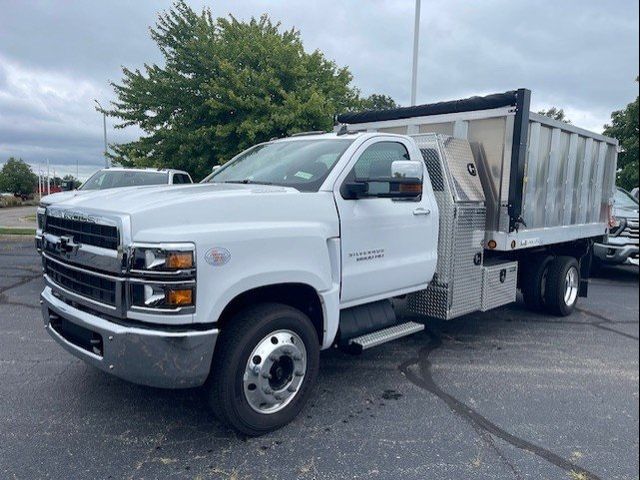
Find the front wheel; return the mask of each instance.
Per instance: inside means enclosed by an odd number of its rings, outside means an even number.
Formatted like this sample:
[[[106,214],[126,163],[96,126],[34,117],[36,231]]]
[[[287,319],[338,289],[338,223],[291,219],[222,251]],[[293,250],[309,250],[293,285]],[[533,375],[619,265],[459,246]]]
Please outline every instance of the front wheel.
[[[319,366],[319,342],[315,328],[308,317],[298,310],[282,304],[260,304],[243,310],[229,321],[221,334],[214,356],[211,374],[208,383],[210,405],[221,420],[246,435],[256,436],[278,429],[293,420],[303,408],[315,383]]]
[[[559,256],[554,259],[549,266],[547,280],[545,295],[545,303],[546,307],[550,313],[560,316],[567,316],[572,313],[576,305],[578,299],[580,280],[579,266],[578,262],[574,257],[564,256]]]

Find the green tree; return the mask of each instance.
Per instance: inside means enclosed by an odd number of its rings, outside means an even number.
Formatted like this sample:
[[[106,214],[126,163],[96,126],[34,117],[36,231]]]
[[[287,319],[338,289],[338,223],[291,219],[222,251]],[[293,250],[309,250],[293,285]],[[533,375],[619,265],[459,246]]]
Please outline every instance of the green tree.
[[[78,188],[82,183],[81,181],[80,181],[74,176],[70,174],[66,174],[61,180],[60,184],[66,188],[70,190],[73,190]]]
[[[256,143],[302,131],[332,129],[334,114],[359,108],[362,101],[358,90],[351,86],[352,76],[347,68],[337,66],[319,51],[305,52],[299,33],[296,29],[284,30],[265,15],[244,23],[233,17],[214,19],[206,7],[199,15],[183,1],[179,0],[166,12],[159,14],[155,27],[150,28],[151,36],[163,55],[165,65],[146,64],[143,71],[124,68],[121,83],[112,83],[117,99],[106,113],[119,119],[118,129],[136,124],[145,134],[136,141],[113,146],[113,160],[125,166],[150,167],[171,167],[187,170],[197,179],[209,173],[213,165],[223,163],[242,150]]]
[[[611,117],[611,124],[604,125],[604,134],[611,137],[618,139],[620,148],[618,156],[618,162],[617,185],[628,190],[638,186],[639,182],[639,98],[637,96],[634,102],[628,104],[625,109],[612,112]]]
[[[571,124],[571,120],[567,119],[565,113],[563,109],[559,109],[556,107],[552,107],[547,110],[541,110],[536,113],[546,116],[564,123]]]
[[[385,110],[389,109],[398,108],[399,106],[391,96],[380,94],[373,94],[368,97],[361,99],[358,106],[358,110]]]
[[[30,166],[26,164],[23,160],[10,157],[0,171],[0,191],[6,192],[10,192],[16,195],[24,196],[28,196],[32,195],[37,187],[38,182],[38,178],[32,171]]]

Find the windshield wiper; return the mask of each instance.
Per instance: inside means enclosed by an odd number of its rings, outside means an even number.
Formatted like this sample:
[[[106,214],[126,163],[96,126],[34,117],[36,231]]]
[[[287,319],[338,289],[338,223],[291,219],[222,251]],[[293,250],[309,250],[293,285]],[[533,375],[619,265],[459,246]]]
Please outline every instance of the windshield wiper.
[[[248,184],[267,185],[273,185],[273,183],[271,182],[254,181],[249,179],[246,179],[242,180],[229,180],[221,182],[220,183],[242,184]]]

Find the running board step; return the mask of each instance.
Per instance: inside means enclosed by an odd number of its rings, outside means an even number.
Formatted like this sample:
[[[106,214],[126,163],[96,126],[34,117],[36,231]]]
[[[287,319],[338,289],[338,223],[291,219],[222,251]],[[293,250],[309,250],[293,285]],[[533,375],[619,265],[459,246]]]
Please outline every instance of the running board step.
[[[349,346],[355,353],[359,353],[364,350],[374,347],[393,340],[424,330],[425,326],[424,324],[413,322],[407,322],[383,329],[364,335],[354,338],[349,341]]]

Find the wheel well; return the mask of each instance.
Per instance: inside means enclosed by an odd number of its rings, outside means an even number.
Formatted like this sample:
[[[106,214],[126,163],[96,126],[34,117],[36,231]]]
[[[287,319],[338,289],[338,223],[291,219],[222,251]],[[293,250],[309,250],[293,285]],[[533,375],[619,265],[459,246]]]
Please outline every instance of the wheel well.
[[[316,330],[320,344],[322,344],[323,340],[324,323],[322,305],[319,296],[314,288],[306,284],[294,283],[285,283],[260,287],[242,293],[235,297],[224,309],[218,321],[219,326],[223,330],[227,322],[238,312],[249,305],[268,302],[285,304],[297,309],[306,314],[312,322]]]

